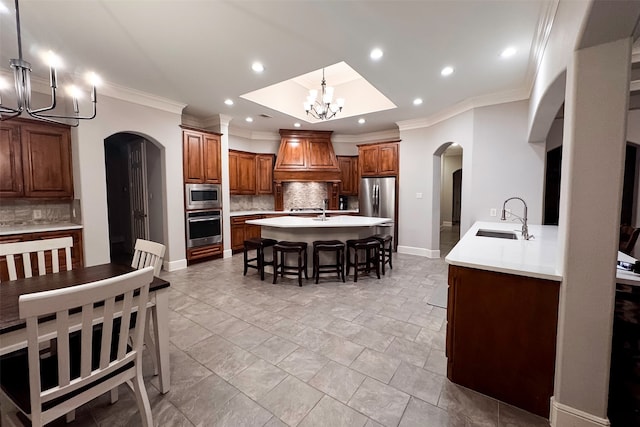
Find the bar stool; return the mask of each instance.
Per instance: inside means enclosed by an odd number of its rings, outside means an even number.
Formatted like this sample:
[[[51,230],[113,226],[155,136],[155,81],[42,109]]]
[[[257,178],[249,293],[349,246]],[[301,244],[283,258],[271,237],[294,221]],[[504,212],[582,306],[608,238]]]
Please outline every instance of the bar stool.
[[[304,272],[305,279],[308,279],[307,266],[307,242],[298,242],[280,241],[273,246],[274,273],[273,282],[275,285],[278,272],[280,272],[282,278],[286,274],[296,274],[298,277],[299,286],[302,287],[302,272]],[[287,266],[285,255],[289,253],[296,253],[298,256],[297,266]],[[279,263],[278,261],[278,253],[280,253]]]
[[[371,237],[375,239],[380,243],[380,260],[382,268],[382,274],[385,275],[385,264],[389,263],[389,268],[392,269],[393,268],[392,263],[393,239],[391,235],[378,234]]]
[[[244,271],[243,275],[247,275],[248,268],[255,268],[260,272],[261,280],[264,281],[264,267],[267,265],[274,265],[275,253],[271,261],[265,261],[264,256],[264,249],[275,245],[277,241],[273,239],[263,238],[258,237],[256,238],[251,238],[244,241],[244,248],[243,252],[244,256]],[[249,258],[248,252],[252,250],[256,250],[256,256],[253,258]],[[255,265],[250,263],[256,261]]]
[[[320,273],[324,273],[333,272],[337,273],[339,278],[342,278],[342,281],[345,282],[344,265],[344,260],[345,244],[339,240],[328,240],[324,241],[313,241],[313,275],[315,278],[315,283],[318,284]],[[320,252],[335,252],[336,259],[334,264],[320,264]]]
[[[373,263],[378,279],[380,279],[380,244],[377,239],[370,238],[347,240],[347,261],[346,274],[349,275],[351,266],[354,266],[354,282],[357,282],[358,276],[358,272],[370,272]],[[364,249],[365,259],[360,262],[358,252]],[[354,262],[351,261],[351,252],[354,251]]]

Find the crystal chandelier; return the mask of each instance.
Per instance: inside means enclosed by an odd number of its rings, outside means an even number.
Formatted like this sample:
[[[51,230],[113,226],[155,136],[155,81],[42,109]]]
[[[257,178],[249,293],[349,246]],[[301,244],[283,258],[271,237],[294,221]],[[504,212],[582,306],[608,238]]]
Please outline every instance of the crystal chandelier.
[[[332,102],[334,87],[327,87],[324,74],[324,67],[321,86],[320,100],[317,99],[318,95],[318,91],[313,89],[309,91],[309,95],[304,103],[304,108],[307,114],[319,120],[327,120],[333,118],[337,113],[341,111],[344,105],[344,99],[339,97],[333,105]]]
[[[18,51],[18,59],[10,59],[10,66],[13,70],[15,85],[16,107],[10,107],[4,104],[0,96],[0,120],[4,121],[21,115],[25,111],[32,117],[46,121],[74,126],[78,126],[80,120],[86,120],[93,119],[96,115],[97,94],[96,89],[99,79],[93,72],[88,77],[92,86],[91,94],[92,114],[85,116],[80,116],[78,101],[81,95],[80,91],[75,86],[71,86],[68,91],[73,101],[73,115],[61,115],[49,113],[57,107],[56,91],[57,87],[57,74],[56,67],[59,61],[53,53],[49,52],[51,102],[49,106],[34,109],[31,104],[32,99],[31,82],[30,76],[31,72],[31,64],[23,59],[19,9],[18,0],[15,0],[15,9]],[[9,86],[0,76],[0,91]]]

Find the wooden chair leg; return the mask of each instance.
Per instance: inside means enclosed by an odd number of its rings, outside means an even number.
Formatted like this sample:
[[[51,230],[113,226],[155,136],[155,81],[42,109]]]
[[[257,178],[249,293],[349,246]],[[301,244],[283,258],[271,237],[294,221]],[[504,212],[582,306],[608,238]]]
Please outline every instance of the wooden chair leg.
[[[139,371],[137,375],[133,378],[132,383],[134,393],[139,410],[142,420],[142,427],[152,427],[153,425],[151,410],[146,389],[142,378],[141,367],[139,367]]]

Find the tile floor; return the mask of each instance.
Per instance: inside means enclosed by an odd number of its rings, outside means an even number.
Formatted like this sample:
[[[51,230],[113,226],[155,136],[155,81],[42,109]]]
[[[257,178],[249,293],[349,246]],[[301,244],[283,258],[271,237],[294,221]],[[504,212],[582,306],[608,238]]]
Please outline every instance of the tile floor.
[[[159,426],[354,426],[429,426],[549,426],[546,420],[454,384],[446,380],[445,335],[445,310],[425,303],[436,285],[446,280],[447,271],[445,261],[394,253],[394,267],[380,280],[370,277],[344,283],[326,277],[317,286],[310,281],[300,288],[292,278],[272,284],[270,274],[263,283],[254,270],[242,277],[242,255],[201,263],[179,271],[161,274],[170,282],[171,391],[165,395],[159,394],[157,379],[151,375],[150,358],[145,358],[145,373],[155,424]],[[79,409],[73,426],[138,426],[141,422],[132,394],[123,386],[118,403],[110,405],[106,395]],[[60,419],[55,425],[66,425]]]

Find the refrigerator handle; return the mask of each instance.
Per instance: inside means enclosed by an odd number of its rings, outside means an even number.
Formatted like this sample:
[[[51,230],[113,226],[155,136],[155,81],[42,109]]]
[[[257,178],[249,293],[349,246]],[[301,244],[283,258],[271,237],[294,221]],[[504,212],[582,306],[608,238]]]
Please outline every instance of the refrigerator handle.
[[[379,184],[375,184],[375,188],[374,192],[375,196],[375,201],[374,210],[375,216],[379,216],[379,202],[380,204],[379,195]]]

